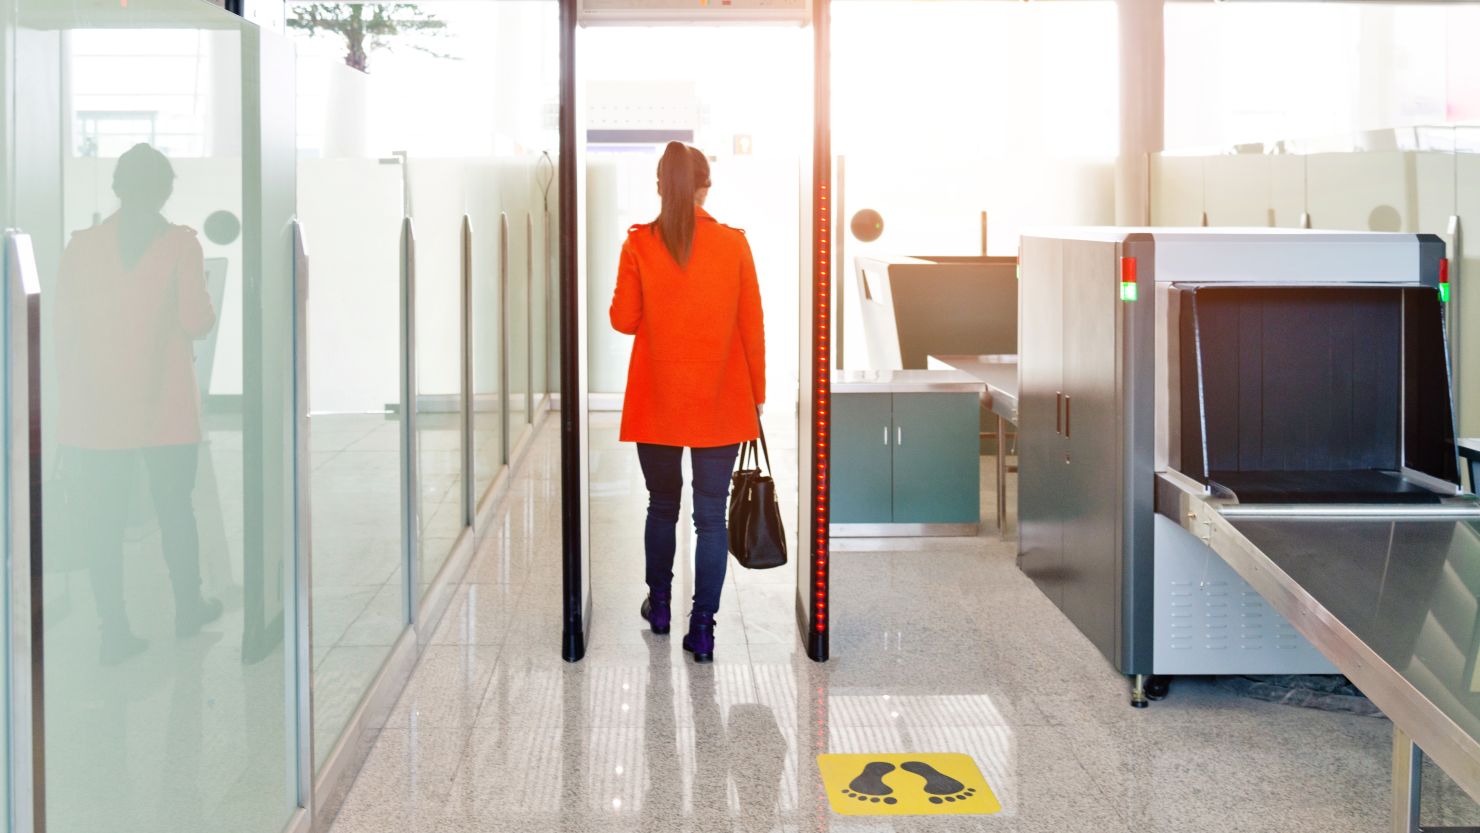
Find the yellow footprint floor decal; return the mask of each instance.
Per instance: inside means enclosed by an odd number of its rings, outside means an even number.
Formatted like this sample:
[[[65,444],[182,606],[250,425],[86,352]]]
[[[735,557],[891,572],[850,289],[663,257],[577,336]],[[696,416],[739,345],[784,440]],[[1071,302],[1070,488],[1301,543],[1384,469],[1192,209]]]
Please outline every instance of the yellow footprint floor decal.
[[[908,754],[826,754],[818,756],[818,765],[834,812],[847,815],[886,815],[993,814],[1003,809],[971,756],[958,753],[912,753]]]

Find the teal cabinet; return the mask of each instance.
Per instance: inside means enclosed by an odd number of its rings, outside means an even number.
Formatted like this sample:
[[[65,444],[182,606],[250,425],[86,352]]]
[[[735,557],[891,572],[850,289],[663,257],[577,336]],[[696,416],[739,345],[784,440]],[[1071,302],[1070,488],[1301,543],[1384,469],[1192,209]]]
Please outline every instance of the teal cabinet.
[[[830,490],[831,497],[830,516],[833,523],[885,523],[891,518],[893,497],[892,472],[892,393],[839,395],[834,397],[831,429],[832,443]]]
[[[907,534],[911,531],[903,527],[896,533],[877,525],[948,525],[962,532],[972,532],[980,521],[979,394],[959,391],[943,392],[877,393],[835,393],[832,400],[831,492],[831,519],[834,534]],[[870,529],[847,529],[848,525],[869,525]]]
[[[980,516],[980,487],[979,396],[971,393],[898,393],[893,395],[893,413],[896,437],[893,452],[893,523],[943,524],[978,523]]]

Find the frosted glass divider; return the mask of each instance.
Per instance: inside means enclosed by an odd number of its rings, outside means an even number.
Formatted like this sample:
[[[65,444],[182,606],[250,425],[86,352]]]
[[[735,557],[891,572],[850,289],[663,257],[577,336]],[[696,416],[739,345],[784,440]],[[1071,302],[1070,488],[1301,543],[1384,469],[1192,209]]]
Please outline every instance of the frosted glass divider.
[[[42,480],[40,360],[40,283],[30,236],[11,229],[4,233],[6,390],[5,487],[7,499],[7,567],[4,588],[9,661],[5,695],[10,719],[8,756],[9,820],[13,833],[45,830],[45,758],[43,586],[43,544],[40,530],[32,530],[31,520],[40,516]]]
[[[421,575],[418,555],[419,521],[418,441],[416,429],[417,391],[415,341],[415,236],[412,218],[407,216],[403,218],[401,233],[401,371],[400,440],[402,456],[402,548],[406,578],[405,587],[406,621],[413,625],[419,624]]]
[[[525,275],[526,351],[524,359],[525,386],[525,420],[527,425],[533,425],[534,421],[534,302],[534,270],[533,219],[532,212],[526,211],[526,264]]]
[[[500,212],[499,247],[499,276],[501,365],[499,394],[501,415],[501,460],[506,467],[511,461],[511,434],[509,420],[509,313],[508,309],[509,287],[509,258],[508,253],[510,233],[507,212]]]
[[[312,817],[315,761],[313,710],[312,575],[311,474],[312,470],[308,347],[309,343],[309,259],[303,225],[295,218],[291,224],[293,252],[293,320],[291,329],[294,382],[293,390],[295,466],[295,548],[296,594],[295,664],[297,709],[296,732],[298,805]]]
[[[462,484],[463,527],[471,528],[475,526],[478,500],[475,461],[475,394],[473,378],[473,230],[470,216],[464,214],[461,221],[460,254],[461,273],[460,310],[461,334],[461,387],[462,447],[461,464],[463,471]]]

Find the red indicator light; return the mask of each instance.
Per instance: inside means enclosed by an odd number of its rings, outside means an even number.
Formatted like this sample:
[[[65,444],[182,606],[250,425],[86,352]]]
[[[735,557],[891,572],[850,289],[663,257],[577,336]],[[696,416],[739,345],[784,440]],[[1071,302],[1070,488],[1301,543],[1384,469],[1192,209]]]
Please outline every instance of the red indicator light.
[[[1122,257],[1120,260],[1120,279],[1122,283],[1136,283],[1137,279],[1137,265],[1135,257]]]
[[[1439,281],[1441,284],[1449,282],[1449,258],[1442,258],[1439,263]]]

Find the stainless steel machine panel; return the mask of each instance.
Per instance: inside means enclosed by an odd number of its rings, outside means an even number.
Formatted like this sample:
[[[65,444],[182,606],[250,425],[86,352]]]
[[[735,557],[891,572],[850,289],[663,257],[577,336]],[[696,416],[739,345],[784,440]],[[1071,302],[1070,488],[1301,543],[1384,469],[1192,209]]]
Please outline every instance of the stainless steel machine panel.
[[[1440,499],[1457,491],[1443,313],[1437,290],[1442,245],[1425,236],[1309,232],[1092,229],[1026,235],[1021,243],[1020,327],[1020,566],[1122,673],[1281,673],[1326,671],[1331,667],[1305,643],[1291,650],[1288,624],[1272,620],[1257,644],[1275,646],[1257,660],[1217,661],[1218,652],[1172,662],[1172,633],[1155,598],[1184,566],[1160,549],[1173,539],[1155,530],[1157,464],[1187,474],[1202,493],[1284,501],[1291,493],[1318,505],[1366,494],[1367,502]],[[1195,539],[1175,551],[1196,560],[1212,553]],[[1231,598],[1248,599],[1251,591],[1232,577],[1226,587]]]

